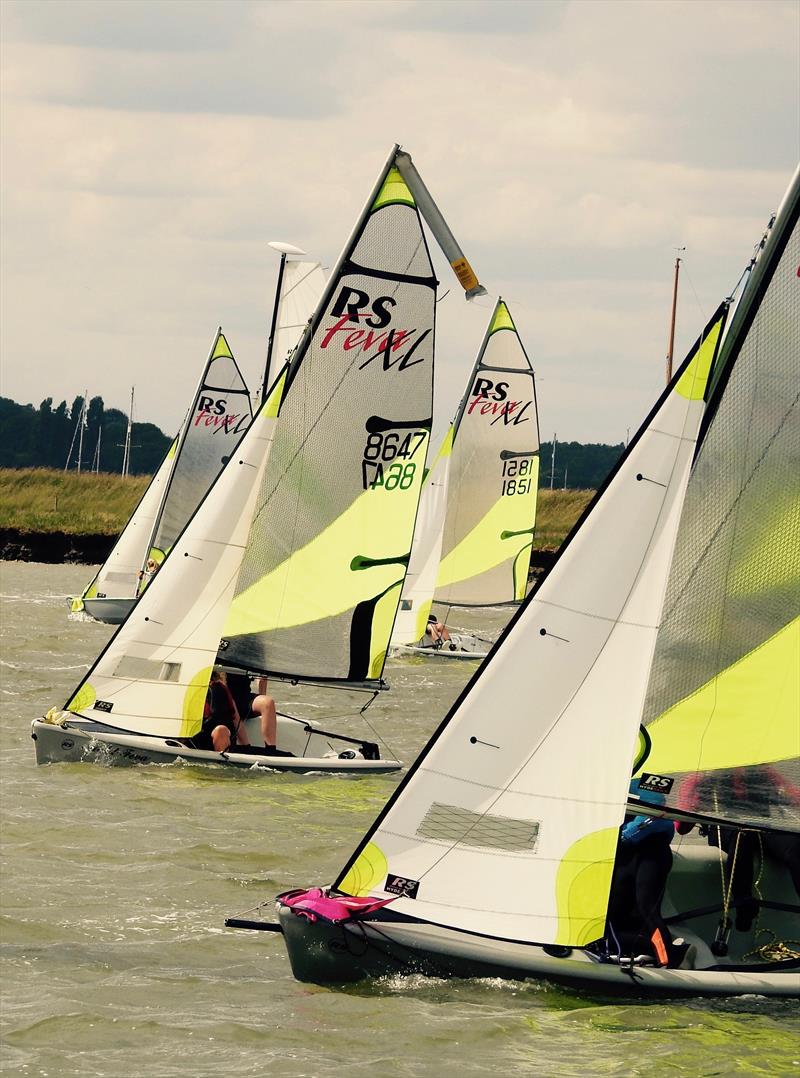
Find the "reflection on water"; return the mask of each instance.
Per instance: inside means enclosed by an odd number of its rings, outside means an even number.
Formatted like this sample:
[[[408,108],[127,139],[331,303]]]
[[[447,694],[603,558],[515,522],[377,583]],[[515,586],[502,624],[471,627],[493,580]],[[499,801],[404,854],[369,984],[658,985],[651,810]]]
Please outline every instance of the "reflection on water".
[[[123,769],[81,765],[35,766],[28,728],[31,718],[62,702],[113,630],[87,621],[68,622],[64,597],[86,584],[86,567],[6,564],[2,567],[2,706],[3,916],[2,920],[4,1075],[201,1077],[377,1075],[635,1075],[780,1074],[800,1072],[796,1017],[793,1004],[754,999],[619,1005],[543,984],[487,979],[470,981],[396,977],[335,991],[295,983],[279,938],[224,930],[223,919],[267,903],[282,889],[331,881],[399,780],[397,775],[359,779],[230,773],[186,765]],[[272,683],[281,708],[378,738],[404,761],[411,762],[474,668],[469,662],[391,661],[387,674],[392,687],[360,718],[349,699]],[[454,614],[450,621],[498,632],[499,615]]]

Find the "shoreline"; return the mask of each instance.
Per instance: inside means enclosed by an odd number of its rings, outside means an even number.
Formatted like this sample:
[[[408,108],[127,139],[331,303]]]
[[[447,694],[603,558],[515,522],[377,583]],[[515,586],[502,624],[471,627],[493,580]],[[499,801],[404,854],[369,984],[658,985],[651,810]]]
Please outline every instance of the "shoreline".
[[[29,532],[14,528],[4,527],[0,529],[0,561],[35,562],[45,564],[81,564],[90,565],[101,564],[109,554],[117,537],[96,533],[73,535],[61,531],[47,532]],[[536,577],[550,567],[557,551],[547,548],[533,549],[529,576]]]

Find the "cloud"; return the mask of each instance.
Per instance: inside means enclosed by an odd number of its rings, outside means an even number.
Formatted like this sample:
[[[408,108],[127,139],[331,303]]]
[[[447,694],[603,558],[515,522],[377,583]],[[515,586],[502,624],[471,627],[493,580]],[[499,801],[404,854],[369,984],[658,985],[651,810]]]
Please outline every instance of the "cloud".
[[[57,4],[6,4],[2,102],[3,349],[6,394],[37,402],[44,395],[72,397],[86,386],[122,408],[135,380],[140,415],[173,430],[216,326],[222,322],[247,375],[259,381],[276,260],[266,241],[287,239],[332,264],[394,140],[405,144],[486,287],[507,296],[540,376],[541,421],[567,439],[619,441],[646,414],[662,380],[674,248],[686,245],[676,350],[685,349],[738,276],[787,182],[796,157],[797,125],[797,8],[781,2],[747,5],[662,3],[494,4],[338,3],[122,4],[94,6],[68,1]],[[447,416],[456,404],[489,312],[464,303],[447,263],[438,257],[441,284],[454,290],[439,310],[437,413]]]

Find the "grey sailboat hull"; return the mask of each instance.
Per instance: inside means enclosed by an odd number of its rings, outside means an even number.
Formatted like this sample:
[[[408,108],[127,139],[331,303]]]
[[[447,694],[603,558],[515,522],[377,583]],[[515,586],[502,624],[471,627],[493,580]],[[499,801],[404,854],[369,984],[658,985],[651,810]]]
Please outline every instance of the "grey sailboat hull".
[[[451,633],[451,640],[443,642],[442,647],[424,646],[420,644],[398,645],[392,645],[392,656],[407,656],[411,655],[419,657],[438,659],[482,660],[488,655],[489,645],[483,640],[468,633]]]
[[[288,718],[279,717],[278,745],[294,755],[268,755],[262,747],[223,753],[193,748],[178,739],[150,736],[119,730],[69,715],[56,723],[38,719],[32,722],[31,736],[34,741],[37,764],[68,762],[95,763],[107,766],[124,766],[150,764],[198,764],[258,772],[361,774],[381,774],[399,770],[402,766],[398,761],[368,758],[376,748],[372,745],[362,751],[365,744],[323,731],[311,724]]]
[[[84,612],[97,621],[114,625],[122,624],[130,611],[137,602],[137,598],[123,598],[103,597],[101,598],[86,598],[82,600]],[[68,598],[67,602],[72,605],[73,600]]]
[[[342,983],[396,974],[548,980],[602,994],[667,995],[696,994],[724,995],[753,994],[789,997],[800,996],[800,959],[776,962],[754,954],[756,945],[769,938],[792,940],[798,937],[798,914],[784,908],[798,902],[784,870],[769,864],[762,875],[763,891],[774,900],[772,907],[764,907],[749,933],[732,933],[728,957],[716,958],[709,948],[718,924],[720,895],[718,851],[689,843],[676,857],[662,908],[676,935],[681,935],[690,946],[685,967],[673,969],[603,960],[585,949],[524,943],[466,932],[393,913],[390,907],[338,925],[319,918],[314,922],[278,901],[279,919],[295,978],[314,983]]]

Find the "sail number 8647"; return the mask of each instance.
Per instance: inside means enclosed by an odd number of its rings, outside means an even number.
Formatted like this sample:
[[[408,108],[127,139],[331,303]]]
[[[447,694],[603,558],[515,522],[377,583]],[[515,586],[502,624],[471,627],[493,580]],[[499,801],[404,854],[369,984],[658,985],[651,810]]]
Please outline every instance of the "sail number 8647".
[[[368,434],[363,454],[362,467],[363,489],[375,489],[381,487],[389,491],[395,489],[407,490],[413,485],[418,463],[412,459],[420,447],[426,443],[427,431],[416,431],[409,433],[389,430],[385,432],[376,432]]]
[[[533,461],[529,458],[513,459],[504,461],[502,473],[503,478],[502,489],[502,496],[520,494],[529,494],[531,490],[532,478],[531,473]]]

